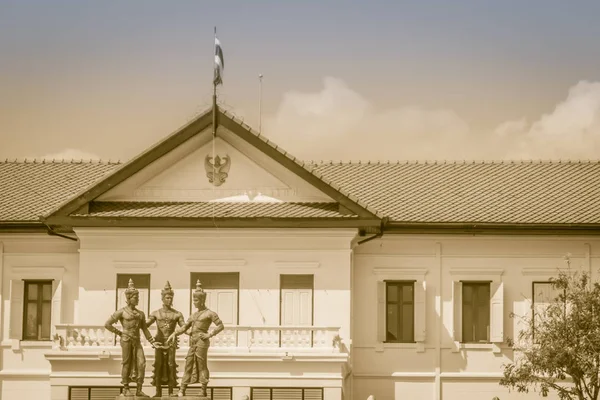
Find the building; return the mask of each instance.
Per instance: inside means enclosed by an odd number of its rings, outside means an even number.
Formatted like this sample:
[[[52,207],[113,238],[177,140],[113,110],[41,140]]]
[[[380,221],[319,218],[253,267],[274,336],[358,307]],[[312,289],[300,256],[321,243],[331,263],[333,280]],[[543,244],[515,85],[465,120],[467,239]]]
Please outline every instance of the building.
[[[113,399],[119,392],[121,354],[114,337],[103,328],[104,321],[123,303],[123,290],[131,277],[141,293],[140,308],[146,312],[161,307],[160,291],[168,280],[176,291],[174,307],[189,316],[193,283],[200,278],[208,294],[208,306],[219,313],[228,329],[212,340],[210,362],[212,399],[289,399],[362,400],[373,394],[377,399],[450,400],[534,397],[511,393],[498,385],[502,364],[512,360],[504,339],[520,330],[510,313],[527,313],[533,301],[543,301],[549,279],[570,252],[573,264],[597,275],[600,217],[600,162],[506,162],[302,163],[225,111],[217,110],[218,127],[214,137],[211,110],[127,163],[38,161],[0,163],[0,260],[1,338],[0,377],[2,399]],[[154,350],[147,346],[147,387],[149,383]],[[184,335],[178,357],[181,372],[187,343]]]

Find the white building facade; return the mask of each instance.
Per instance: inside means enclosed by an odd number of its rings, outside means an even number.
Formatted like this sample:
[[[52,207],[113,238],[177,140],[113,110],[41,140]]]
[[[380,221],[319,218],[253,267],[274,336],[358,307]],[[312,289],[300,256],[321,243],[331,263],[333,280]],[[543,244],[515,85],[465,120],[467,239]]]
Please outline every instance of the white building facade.
[[[600,214],[599,196],[592,189],[600,178],[599,163],[506,163],[304,164],[220,110],[216,137],[212,133],[212,112],[208,112],[126,164],[70,162],[6,162],[0,165],[0,268],[1,332],[0,381],[2,398],[72,400],[113,398],[120,393],[121,349],[115,337],[104,329],[105,320],[123,304],[123,292],[131,278],[140,292],[140,307],[146,314],[161,307],[160,291],[168,280],[175,291],[174,307],[187,316],[191,314],[191,293],[198,279],[208,293],[207,306],[218,313],[227,329],[212,339],[209,353],[210,393],[213,399],[341,399],[463,399],[517,399],[538,396],[510,393],[498,384],[503,366],[514,358],[504,339],[516,336],[522,327],[510,314],[525,315],[548,291],[548,279],[564,266],[564,255],[570,254],[571,268],[582,268],[597,276]],[[154,394],[150,384],[154,350],[145,342],[146,364],[145,393]],[[179,372],[183,371],[188,337],[182,334],[178,354]]]

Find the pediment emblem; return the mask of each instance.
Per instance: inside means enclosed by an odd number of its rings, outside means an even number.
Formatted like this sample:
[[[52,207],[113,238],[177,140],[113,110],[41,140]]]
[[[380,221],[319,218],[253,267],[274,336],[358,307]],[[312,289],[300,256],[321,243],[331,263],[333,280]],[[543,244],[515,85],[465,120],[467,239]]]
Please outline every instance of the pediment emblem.
[[[205,165],[206,175],[211,183],[215,186],[220,186],[224,183],[228,176],[229,171],[231,166],[231,161],[230,156],[226,154],[222,158],[218,155],[213,158],[209,154],[205,158]]]

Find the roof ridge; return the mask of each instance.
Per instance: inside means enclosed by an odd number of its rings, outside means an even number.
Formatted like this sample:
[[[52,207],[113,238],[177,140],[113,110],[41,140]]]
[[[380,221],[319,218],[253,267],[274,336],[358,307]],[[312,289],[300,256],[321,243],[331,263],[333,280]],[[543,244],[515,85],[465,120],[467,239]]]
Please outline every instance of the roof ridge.
[[[24,158],[7,158],[3,160],[0,159],[0,164],[94,164],[115,165],[122,164],[121,160],[116,160],[116,161],[109,159],[110,160],[88,159],[64,159],[36,158],[32,158],[26,157]]]
[[[428,159],[424,160],[346,160],[314,160],[306,161],[307,165],[317,166],[326,165],[369,165],[404,164],[426,165],[433,164],[478,164],[476,165],[487,164],[501,165],[508,164],[592,164],[596,164],[600,163],[600,159],[533,159],[513,160],[509,159],[505,160],[500,159],[484,160],[486,159],[474,160],[456,160],[434,159]]]

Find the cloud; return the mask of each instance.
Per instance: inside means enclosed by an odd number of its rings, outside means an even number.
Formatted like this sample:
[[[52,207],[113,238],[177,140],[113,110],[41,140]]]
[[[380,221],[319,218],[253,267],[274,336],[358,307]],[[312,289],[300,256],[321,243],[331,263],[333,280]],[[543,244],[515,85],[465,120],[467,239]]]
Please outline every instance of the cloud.
[[[450,109],[426,109],[416,106],[394,108],[382,111],[375,108],[370,101],[351,89],[340,79],[328,77],[324,79],[324,88],[315,94],[292,91],[286,93],[275,116],[266,120],[263,131],[273,141],[301,159],[373,160],[424,159],[465,159],[598,158],[600,153],[600,83],[580,82],[570,89],[566,100],[557,105],[554,111],[531,123],[524,120],[507,121],[486,132],[475,132],[466,121]]]
[[[582,81],[570,88],[567,98],[556,106],[552,112],[544,115],[532,124],[528,124],[524,121],[509,121],[499,126],[495,131],[495,135],[510,143],[514,142],[514,145],[507,149],[507,155],[516,158],[578,159],[595,159],[600,158],[600,83]]]
[[[41,157],[42,159],[51,160],[100,160],[99,156],[95,154],[86,152],[78,149],[67,148],[57,153],[47,154]]]

